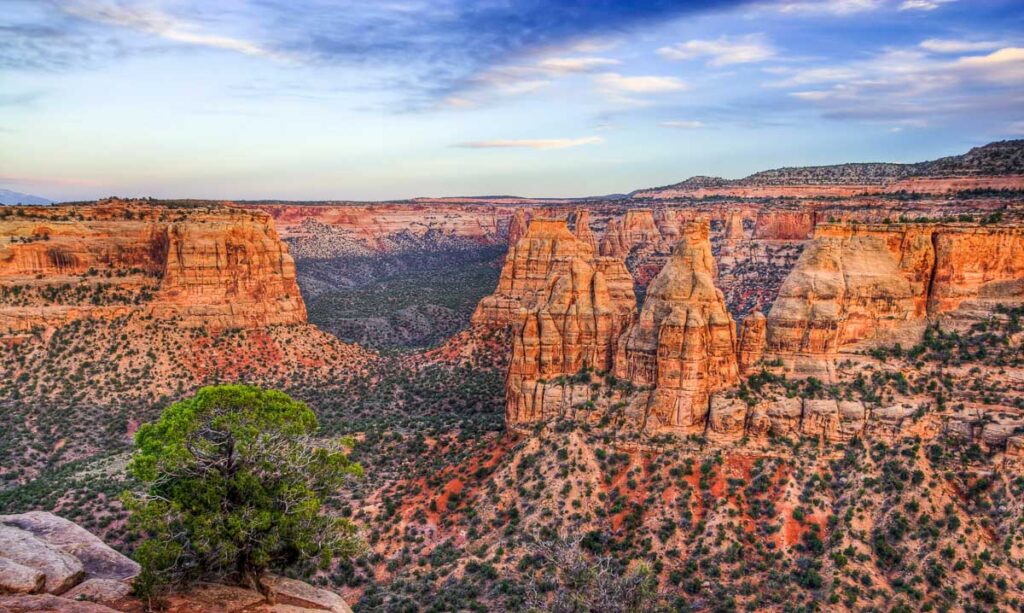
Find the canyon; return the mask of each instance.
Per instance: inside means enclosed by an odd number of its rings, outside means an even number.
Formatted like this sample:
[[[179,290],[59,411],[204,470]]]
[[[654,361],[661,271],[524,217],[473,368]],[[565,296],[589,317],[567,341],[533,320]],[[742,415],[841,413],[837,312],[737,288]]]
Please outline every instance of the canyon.
[[[1024,203],[1018,142],[919,165],[862,165],[770,171],[739,181],[704,178],[616,197],[583,199],[429,198],[383,203],[108,200],[51,207],[0,207],[0,512],[50,511],[80,524],[126,554],[135,546],[118,495],[134,485],[122,475],[134,432],[170,402],[212,382],[243,381],[284,390],[315,409],[326,438],[352,437],[368,478],[338,493],[327,509],[363,525],[371,553],[352,563],[313,572],[313,582],[338,592],[358,610],[396,610],[434,601],[456,609],[523,610],[554,542],[610,559],[616,573],[648,567],[659,594],[692,610],[712,610],[721,603],[750,610],[821,606],[834,610],[884,610],[923,602],[937,610],[1020,608],[1024,538],[1018,526],[1024,505]]]

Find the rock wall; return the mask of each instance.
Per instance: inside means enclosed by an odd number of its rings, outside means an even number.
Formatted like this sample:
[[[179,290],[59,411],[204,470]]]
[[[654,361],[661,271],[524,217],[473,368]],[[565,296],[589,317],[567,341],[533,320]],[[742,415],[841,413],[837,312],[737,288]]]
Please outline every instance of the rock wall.
[[[0,219],[0,332],[9,333],[63,325],[75,319],[116,317],[140,312],[161,319],[179,318],[182,325],[233,328],[306,322],[306,310],[296,283],[294,264],[286,246],[279,238],[268,214],[225,208],[176,208],[115,201],[95,205],[9,208]]]
[[[574,381],[574,376],[586,369],[609,371],[625,326],[636,312],[631,276],[620,259],[605,257],[589,258],[579,253],[563,264],[552,268],[543,296],[534,309],[524,309],[514,331],[513,348],[506,388],[506,420],[511,425],[564,415],[574,405],[589,399],[589,375]]]
[[[684,432],[704,431],[711,393],[738,382],[735,323],[726,308],[722,292],[715,287],[716,267],[709,241],[709,227],[705,221],[687,226],[667,263],[651,283],[639,317],[620,343],[614,373],[640,386],[654,385],[644,417],[649,431],[670,430]]]
[[[593,246],[577,239],[569,229],[564,220],[534,217],[530,222],[526,233],[506,256],[495,293],[483,299],[477,307],[472,317],[472,324],[496,328],[501,328],[520,321],[520,308],[534,308],[547,289],[549,277],[554,273],[566,272],[574,259],[578,257],[587,262],[593,261],[594,253]]]
[[[947,224],[835,225],[820,225],[811,244],[803,251],[796,266],[782,286],[767,319],[766,355],[782,359],[794,371],[819,372],[836,353],[876,342],[916,342],[929,320],[956,318],[989,311],[995,303],[1024,300],[1024,228]]]

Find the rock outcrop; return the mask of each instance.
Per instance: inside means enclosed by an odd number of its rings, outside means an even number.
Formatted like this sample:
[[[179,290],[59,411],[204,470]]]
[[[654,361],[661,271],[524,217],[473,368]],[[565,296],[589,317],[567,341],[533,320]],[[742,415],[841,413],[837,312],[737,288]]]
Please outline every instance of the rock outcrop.
[[[757,216],[753,235],[755,239],[776,240],[804,240],[810,238],[815,228],[814,212],[810,211],[786,211],[762,210]]]
[[[805,249],[792,272],[783,284],[768,317],[765,356],[782,359],[795,372],[821,373],[839,351],[855,349],[875,341],[915,343],[929,321],[990,312],[993,304],[1024,301],[1024,230],[1018,227],[987,227],[960,225],[896,224],[886,225],[825,225],[819,226],[813,242]]]
[[[602,256],[625,258],[628,254],[628,248],[623,242],[620,221],[616,218],[612,218],[608,223],[604,234],[600,242],[599,251]]]
[[[544,267],[547,271],[544,287],[533,295],[520,311],[514,330],[513,350],[506,388],[506,418],[510,425],[540,420],[563,414],[572,406],[590,397],[585,383],[580,390],[573,385],[572,377],[586,369],[606,371],[611,369],[618,341],[636,309],[636,300],[632,287],[632,279],[621,260],[609,257],[594,257],[588,244],[573,237],[577,247],[562,245],[558,252]],[[541,235],[563,236],[564,222],[545,222],[545,226],[531,229],[520,245]]]
[[[511,248],[515,246],[527,231],[528,225],[526,214],[524,209],[516,209],[509,223],[507,237],[508,235],[508,246]]]
[[[597,239],[590,226],[589,213],[586,209],[578,209],[573,216],[575,217],[573,232],[574,236],[579,240],[590,245],[596,254],[598,248],[598,244]]]
[[[136,576],[140,570],[138,564],[113,550],[92,534],[71,522],[47,512],[34,511],[25,514],[0,516],[0,593],[31,593],[63,594],[86,579],[102,579],[116,581],[126,581]]]
[[[131,583],[141,570],[137,563],[111,549],[95,536],[74,523],[47,512],[34,511],[22,514],[0,516],[0,611],[7,613],[47,612],[100,613],[143,610],[142,603],[131,597]],[[166,611],[181,613],[280,612],[309,613],[320,611],[351,613],[351,609],[339,595],[293,579],[269,575],[262,579],[267,595],[245,588],[213,584],[201,584],[184,592],[172,592],[166,596]]]
[[[107,319],[139,312],[160,319],[177,319],[184,327],[249,328],[277,324],[305,323],[307,313],[295,279],[294,263],[285,244],[279,239],[268,214],[225,208],[175,208],[112,200],[98,205],[8,208],[0,218],[0,334],[62,325],[77,319]]]
[[[735,323],[727,311],[722,293],[715,287],[716,265],[711,250],[707,222],[690,224],[684,231],[669,260],[651,284],[639,317],[620,344],[614,373],[640,386],[655,385],[648,402],[645,420],[647,429],[652,431],[669,430],[684,432],[703,431],[708,414],[710,394],[738,382]]]
[[[508,251],[495,293],[485,298],[478,304],[471,321],[476,325],[500,328],[519,321],[519,308],[533,309],[548,288],[548,280],[553,272],[565,272],[569,270],[574,259],[579,258],[587,262],[593,261],[594,253],[592,246],[577,239],[568,228],[564,220],[548,219],[535,217],[530,222],[527,232],[519,242]]]
[[[739,369],[742,374],[748,374],[754,371],[761,360],[765,349],[767,329],[767,320],[762,312],[756,310],[743,319],[740,332],[737,356]]]

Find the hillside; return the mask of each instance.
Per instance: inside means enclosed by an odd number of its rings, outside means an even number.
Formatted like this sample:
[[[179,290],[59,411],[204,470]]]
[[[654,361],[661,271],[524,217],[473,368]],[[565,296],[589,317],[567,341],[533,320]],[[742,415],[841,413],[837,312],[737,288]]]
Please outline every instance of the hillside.
[[[1010,175],[1024,175],[1024,139],[995,142],[974,148],[964,154],[918,163],[848,163],[824,166],[786,167],[758,172],[743,178],[732,180],[713,177],[694,177],[675,184],[632,192],[632,196],[649,197],[658,192],[679,192],[749,187],[816,186],[889,186],[901,180],[960,177],[1004,177]]]

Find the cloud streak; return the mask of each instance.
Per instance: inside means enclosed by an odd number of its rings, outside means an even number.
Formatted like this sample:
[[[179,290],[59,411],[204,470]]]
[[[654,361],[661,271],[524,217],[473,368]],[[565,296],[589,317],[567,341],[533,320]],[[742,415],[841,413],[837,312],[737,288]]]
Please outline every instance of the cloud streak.
[[[456,144],[455,147],[474,149],[496,149],[519,148],[541,150],[562,149],[590,145],[603,144],[604,138],[596,136],[585,137],[572,139],[561,138],[547,139],[492,140],[472,141]]]
[[[283,56],[257,43],[244,39],[201,32],[197,25],[178,19],[160,11],[139,7],[132,7],[91,1],[65,2],[59,5],[65,12],[80,18],[113,26],[127,28],[138,32],[155,36],[174,42],[230,51],[247,55],[283,59]]]
[[[656,52],[665,59],[679,61],[707,58],[710,66],[718,67],[739,64],[763,62],[775,56],[777,52],[762,34],[751,34],[738,37],[723,36],[712,40],[693,40],[659,48]]]

